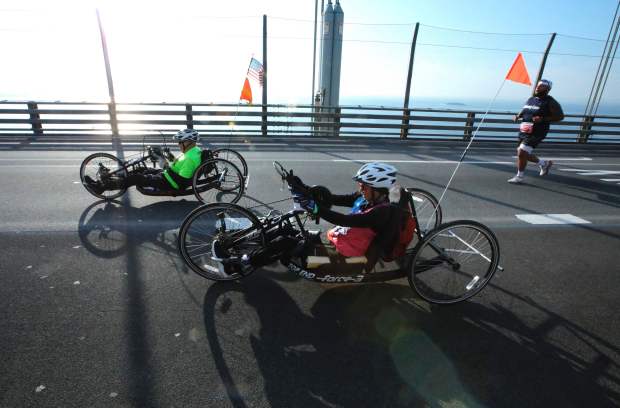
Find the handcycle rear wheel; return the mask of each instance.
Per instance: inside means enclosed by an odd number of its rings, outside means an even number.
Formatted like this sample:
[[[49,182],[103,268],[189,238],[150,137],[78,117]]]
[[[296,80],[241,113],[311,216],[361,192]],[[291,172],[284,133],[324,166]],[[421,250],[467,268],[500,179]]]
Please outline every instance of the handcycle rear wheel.
[[[246,162],[242,155],[237,151],[232,149],[226,148],[219,148],[212,151],[214,157],[224,159],[229,161],[236,165],[242,173],[245,179],[248,175],[248,167]]]
[[[416,248],[408,270],[408,277],[410,285],[422,298],[432,303],[441,304],[451,304],[463,301],[479,293],[489,282],[496,270],[499,262],[500,252],[498,241],[492,231],[482,224],[474,221],[461,220],[443,224],[426,234],[424,238]]]
[[[244,178],[237,166],[230,161],[219,158],[215,158],[207,161],[200,165],[194,174],[192,182],[192,188],[197,199],[203,203],[215,202],[236,203],[242,197],[244,190]]]
[[[179,233],[179,251],[185,262],[194,272],[205,278],[218,281],[238,279],[251,273],[252,269],[247,267],[240,271],[240,263],[231,263],[228,270],[223,270],[221,262],[212,259],[212,242],[217,239],[232,258],[239,258],[265,245],[265,238],[261,223],[257,217],[248,210],[237,205],[224,203],[213,203],[197,208],[188,215],[181,225]]]
[[[80,180],[87,191],[96,197],[107,200],[112,200],[122,195],[127,191],[126,187],[113,190],[107,190],[100,194],[93,191],[84,178],[88,176],[95,181],[105,181],[106,175],[114,173],[114,177],[125,178],[128,172],[123,167],[123,162],[114,155],[107,153],[99,152],[87,156],[82,162],[80,168]]]
[[[410,195],[415,208],[418,227],[423,234],[430,230],[437,228],[442,223],[442,211],[437,199],[429,192],[418,188],[406,188],[406,190]]]

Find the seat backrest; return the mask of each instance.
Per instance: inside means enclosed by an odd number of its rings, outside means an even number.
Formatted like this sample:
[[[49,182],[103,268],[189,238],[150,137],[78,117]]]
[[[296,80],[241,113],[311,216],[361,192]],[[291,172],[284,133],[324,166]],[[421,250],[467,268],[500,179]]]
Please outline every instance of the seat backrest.
[[[400,204],[390,204],[391,215],[386,225],[387,230],[391,232],[390,236],[385,235],[380,237],[377,235],[369,247],[369,250],[366,255],[369,260],[369,265],[374,265],[373,261],[375,262],[381,259],[389,262],[401,257],[405,254],[407,247],[414,237],[416,226],[416,221],[411,212],[407,200]]]
[[[213,154],[212,150],[208,149],[203,149],[201,152],[201,163],[203,163],[213,158],[214,157]]]

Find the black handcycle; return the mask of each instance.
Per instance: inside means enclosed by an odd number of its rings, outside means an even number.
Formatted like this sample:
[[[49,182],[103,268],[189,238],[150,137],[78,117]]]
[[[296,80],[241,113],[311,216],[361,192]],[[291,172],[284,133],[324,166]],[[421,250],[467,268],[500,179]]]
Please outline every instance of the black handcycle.
[[[407,277],[411,288],[427,301],[438,304],[451,304],[463,301],[477,294],[489,283],[499,266],[500,248],[494,233],[487,227],[479,222],[464,220],[441,223],[442,214],[436,198],[430,193],[420,189],[406,188],[408,204],[417,225],[414,238],[407,248],[404,256],[394,260],[379,259],[370,271],[364,268],[365,257],[345,259],[343,270],[351,263],[360,262],[362,267],[355,272],[325,274],[320,272],[321,257],[315,256],[307,243],[316,242],[316,234],[305,227],[310,216],[305,210],[295,208],[284,214],[273,209],[267,216],[259,217],[249,210],[234,204],[215,203],[198,207],[187,216],[180,228],[178,242],[180,254],[189,268],[205,278],[218,281],[225,280],[235,280],[245,277],[261,266],[247,263],[253,253],[267,250],[281,237],[294,237],[299,245],[281,252],[275,251],[266,261],[274,262],[279,260],[292,272],[308,280],[326,283],[357,283],[380,282]],[[331,193],[325,187],[313,186],[306,193],[318,202],[327,202]],[[281,164],[274,162],[274,167],[282,180],[288,182],[290,190],[299,186],[292,186],[293,172],[285,169]],[[214,242],[229,255],[225,260],[215,255]],[[235,267],[221,268],[227,265]]]
[[[248,177],[247,163],[240,153],[231,149],[203,149],[201,153],[201,164],[195,172],[192,179],[191,186],[184,189],[174,190],[161,190],[150,187],[144,187],[136,186],[137,190],[145,195],[154,196],[185,196],[194,195],[201,203],[214,202],[226,202],[235,203],[240,199],[247,185]],[[127,187],[122,182],[128,175],[138,173],[145,174],[158,171],[157,166],[162,167],[170,153],[168,147],[154,146],[146,146],[138,156],[123,161],[111,154],[103,152],[94,153],[85,158],[80,167],[80,179],[87,191],[96,197],[107,200],[112,200],[122,195],[127,191]],[[86,180],[86,176],[96,181],[101,181],[111,188],[101,193],[92,190]]]

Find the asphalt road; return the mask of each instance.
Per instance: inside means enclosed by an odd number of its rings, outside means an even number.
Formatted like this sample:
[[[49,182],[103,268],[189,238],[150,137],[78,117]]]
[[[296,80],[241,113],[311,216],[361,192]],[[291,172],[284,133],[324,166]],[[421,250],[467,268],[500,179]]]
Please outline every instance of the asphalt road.
[[[542,179],[530,166],[524,186],[505,183],[514,173],[515,145],[474,143],[442,202],[444,220],[471,219],[490,225],[499,239],[504,269],[479,296],[451,307],[432,306],[417,298],[404,279],[376,285],[321,285],[300,279],[274,264],[240,282],[215,284],[188,271],[176,252],[176,235],[181,221],[197,204],[192,196],[186,200],[145,197],[133,190],[116,202],[106,203],[91,197],[79,183],[79,164],[88,153],[99,150],[129,156],[139,145],[49,143],[44,145],[0,144],[0,247],[0,407],[381,407],[404,406],[475,407],[603,407],[620,405],[620,267],[615,257],[620,251],[620,147],[543,144],[538,153],[556,160],[551,173]],[[265,213],[269,208],[287,209],[291,205],[270,164],[275,159],[296,170],[306,183],[327,185],[333,191],[348,192],[356,188],[350,177],[364,160],[386,160],[399,168],[401,185],[423,188],[440,197],[465,146],[462,142],[341,141],[301,139],[274,139],[267,142],[217,141],[218,148],[229,143],[246,157],[251,174],[247,194],[239,204]]]

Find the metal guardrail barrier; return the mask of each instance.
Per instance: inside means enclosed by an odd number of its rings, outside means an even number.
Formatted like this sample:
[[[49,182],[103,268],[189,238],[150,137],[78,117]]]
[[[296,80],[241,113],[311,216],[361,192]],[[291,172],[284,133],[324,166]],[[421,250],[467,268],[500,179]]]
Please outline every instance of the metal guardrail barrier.
[[[268,136],[381,137],[419,139],[469,140],[483,118],[484,111],[439,109],[342,106],[335,108],[316,107],[311,105],[252,105],[181,103],[119,103],[8,101],[0,101],[0,141],[22,141],[29,138],[41,139],[104,136],[132,137],[150,135],[169,134],[181,128],[194,128],[205,134],[248,137],[261,137],[266,126]],[[564,121],[553,124],[547,141],[582,143],[620,143],[620,116],[605,115],[589,116],[567,114]],[[512,119],[516,112],[502,111],[490,111],[476,135],[476,140],[511,141],[515,139],[518,127]]]

